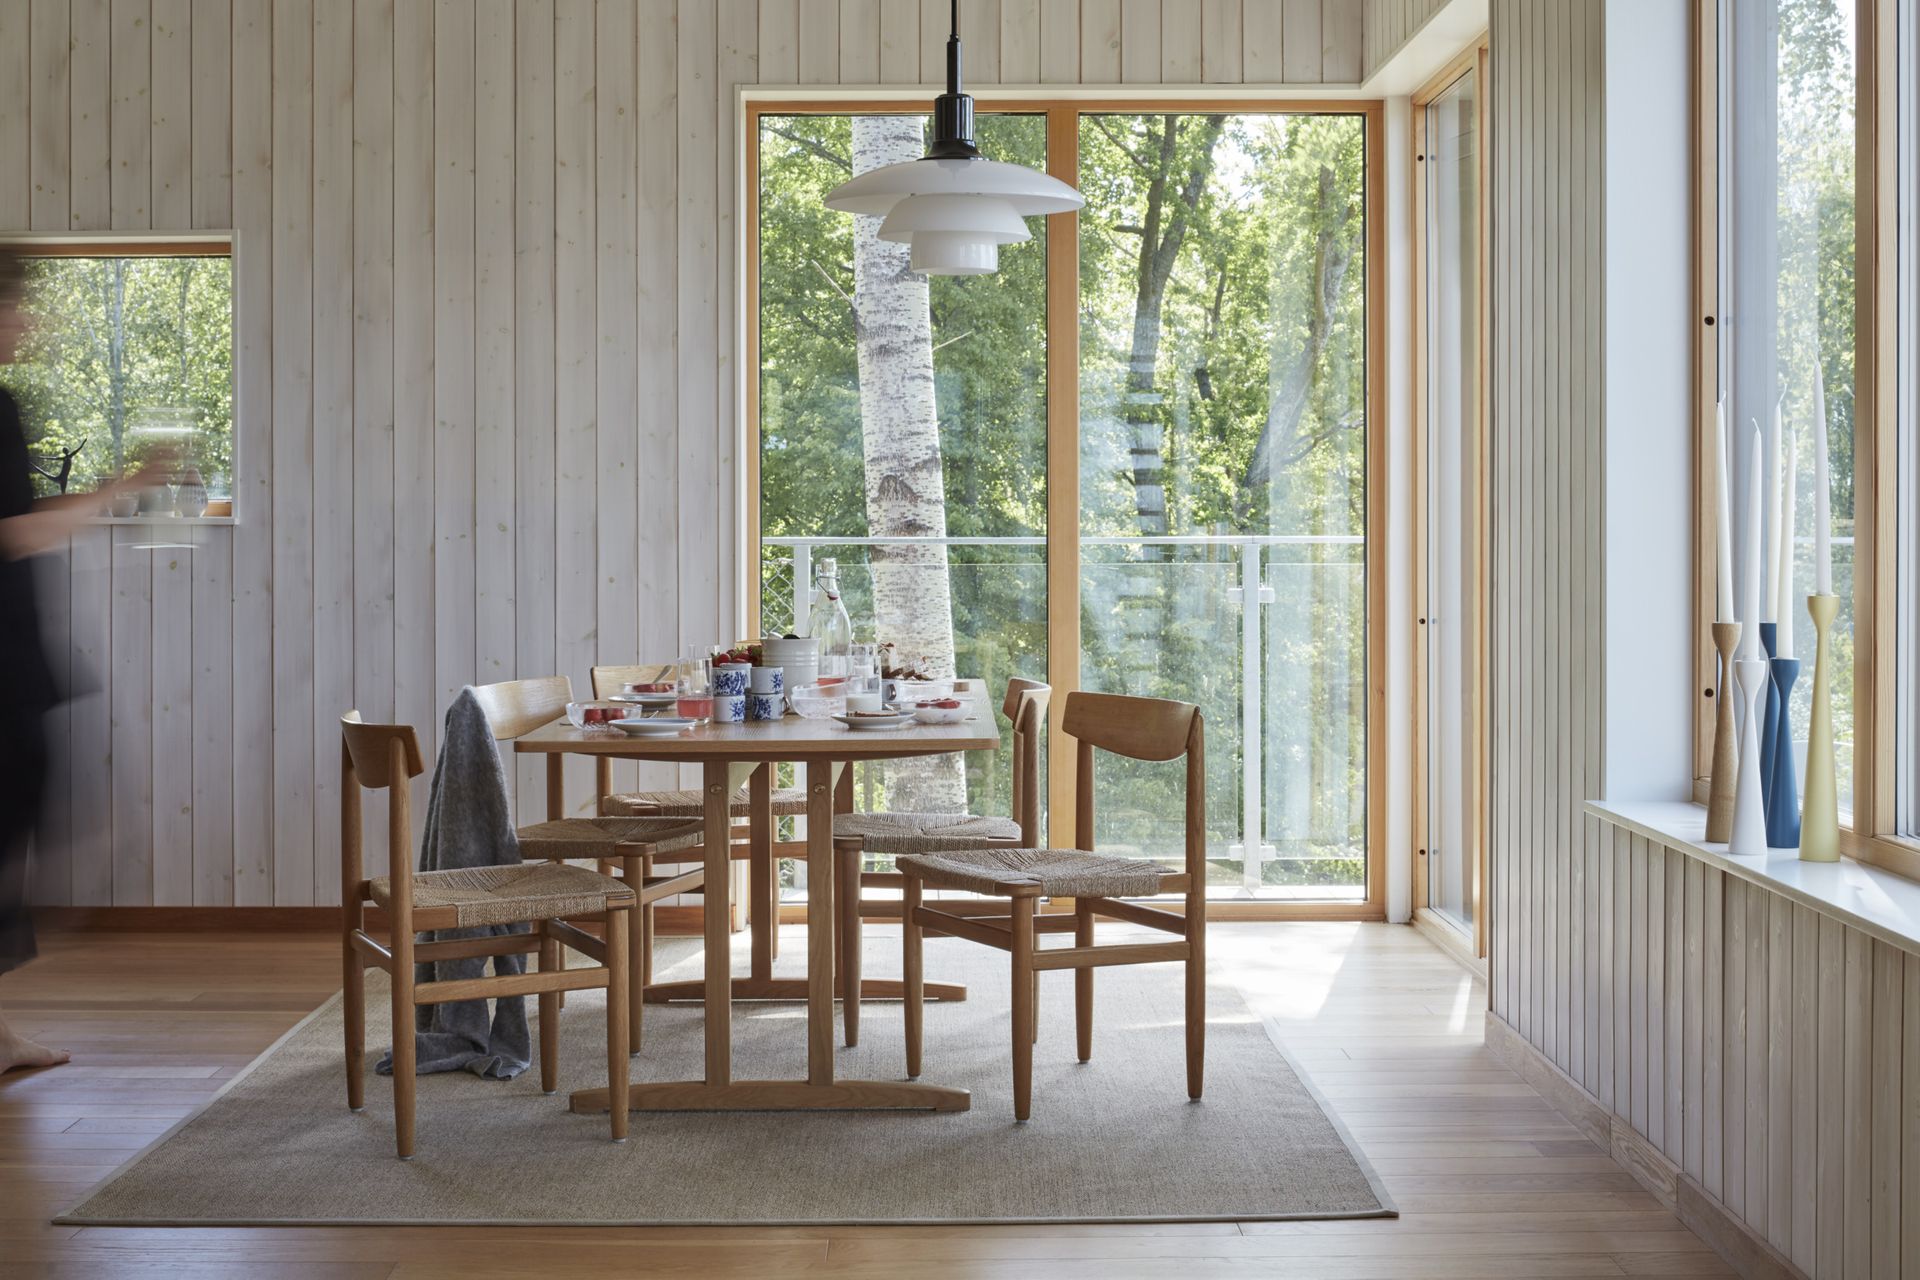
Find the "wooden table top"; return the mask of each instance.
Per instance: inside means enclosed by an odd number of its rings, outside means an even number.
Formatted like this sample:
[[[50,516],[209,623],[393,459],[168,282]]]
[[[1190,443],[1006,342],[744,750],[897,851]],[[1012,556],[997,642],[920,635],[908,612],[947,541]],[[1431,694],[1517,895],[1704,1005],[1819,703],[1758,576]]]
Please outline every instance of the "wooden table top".
[[[778,721],[708,724],[667,736],[611,736],[605,732],[576,729],[562,717],[515,740],[516,752],[603,755],[637,759],[681,761],[712,760],[764,760],[781,761],[886,759],[998,748],[1000,739],[990,712],[983,708],[974,718],[952,725],[920,725],[888,730],[851,730],[833,720],[812,720],[790,715]]]

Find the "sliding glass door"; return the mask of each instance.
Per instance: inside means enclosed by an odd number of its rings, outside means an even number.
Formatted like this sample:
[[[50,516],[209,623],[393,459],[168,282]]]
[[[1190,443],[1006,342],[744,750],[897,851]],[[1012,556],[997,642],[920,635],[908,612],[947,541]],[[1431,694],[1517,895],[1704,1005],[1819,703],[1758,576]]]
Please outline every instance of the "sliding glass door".
[[[756,628],[777,634],[805,619],[811,570],[831,556],[860,640],[892,641],[935,674],[983,678],[995,696],[1011,674],[1051,680],[1058,710],[1072,688],[1191,699],[1206,713],[1209,849],[1214,897],[1313,904],[1328,914],[1379,914],[1382,868],[1369,857],[1369,748],[1377,746],[1368,674],[1373,657],[1370,457],[1375,371],[1369,361],[1378,230],[1369,214],[1380,115],[1375,104],[1244,110],[1208,103],[1142,112],[1134,104],[982,103],[982,151],[1078,180],[1087,208],[1030,223],[1032,241],[1003,248],[995,275],[927,280],[906,270],[904,248],[878,242],[868,221],[827,212],[823,193],[856,171],[918,154],[927,121],[920,109],[750,103],[749,394]],[[1102,759],[1094,840],[1103,851],[1177,860],[1182,852],[1178,770]],[[858,778],[860,807],[1008,813],[1008,752],[956,762],[878,767]],[[1071,749],[1048,759],[1051,840],[1072,842]]]

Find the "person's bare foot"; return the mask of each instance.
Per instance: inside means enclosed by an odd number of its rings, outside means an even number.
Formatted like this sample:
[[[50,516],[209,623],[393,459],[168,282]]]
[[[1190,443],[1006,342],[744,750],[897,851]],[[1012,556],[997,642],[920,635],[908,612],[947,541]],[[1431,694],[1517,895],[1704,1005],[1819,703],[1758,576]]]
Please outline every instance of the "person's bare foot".
[[[0,1040],[0,1074],[17,1069],[30,1069],[50,1067],[65,1064],[71,1059],[67,1050],[50,1049],[34,1041],[10,1035]]]

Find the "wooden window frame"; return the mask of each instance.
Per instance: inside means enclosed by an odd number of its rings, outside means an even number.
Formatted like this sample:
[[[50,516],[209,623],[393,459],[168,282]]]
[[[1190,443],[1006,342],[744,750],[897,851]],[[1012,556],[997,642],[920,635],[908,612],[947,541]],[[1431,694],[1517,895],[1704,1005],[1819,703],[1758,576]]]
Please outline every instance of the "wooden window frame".
[[[29,258],[68,258],[197,257],[224,258],[237,265],[236,232],[230,231],[171,233],[97,231],[77,234],[45,233],[0,235],[0,246]],[[232,515],[217,516],[88,516],[86,525],[127,526],[225,526],[239,524],[242,432],[239,423],[238,392],[240,381],[240,286],[234,279],[229,304],[233,340],[231,353],[232,383],[228,391],[232,423],[229,442]]]
[[[1379,99],[1229,97],[1003,96],[988,90],[976,93],[981,112],[1044,115],[1049,174],[1077,186],[1079,116],[1104,113],[1344,114],[1363,117],[1365,154],[1363,212],[1366,219],[1367,393],[1365,570],[1367,577],[1366,894],[1359,902],[1208,901],[1209,918],[1225,920],[1382,921],[1386,918],[1387,822],[1386,630],[1388,617],[1386,303],[1387,278],[1384,102]],[[1048,217],[1047,262],[1047,498],[1048,679],[1055,691],[1050,715],[1048,760],[1049,842],[1063,847],[1074,843],[1073,753],[1062,727],[1067,694],[1080,686],[1078,213]],[[757,634],[760,626],[759,241],[758,143],[760,118],[767,115],[858,114],[929,110],[924,88],[822,97],[742,95],[741,112],[743,262],[740,304],[744,316],[740,437],[745,465],[743,565],[748,633]]]
[[[1895,760],[1896,640],[1898,475],[1898,69],[1895,30],[1897,0],[1857,0],[1855,445],[1854,674],[1854,800],[1852,822],[1841,826],[1842,852],[1897,874],[1920,880],[1920,841],[1895,834]],[[1717,667],[1710,629],[1715,609],[1715,409],[1719,387],[1718,282],[1720,45],[1717,0],[1695,0],[1693,12],[1695,82],[1693,132],[1696,158],[1694,205],[1696,344],[1694,471],[1694,669],[1701,696],[1694,719],[1694,798],[1704,801],[1710,777],[1714,724],[1712,697]]]
[[[1475,961],[1487,957],[1488,812],[1490,801],[1487,736],[1490,719],[1488,536],[1489,528],[1488,358],[1490,351],[1491,246],[1488,213],[1490,161],[1487,102],[1489,39],[1484,32],[1411,96],[1410,208],[1412,357],[1413,549],[1411,606],[1416,620],[1413,632],[1413,913],[1416,921],[1429,916],[1429,818],[1431,780],[1428,705],[1428,567],[1429,415],[1426,352],[1428,338],[1426,108],[1466,77],[1475,76],[1479,99],[1475,120],[1476,144],[1480,158],[1476,215],[1480,279],[1477,309],[1477,420],[1471,425],[1470,464],[1479,475],[1470,536],[1464,540],[1471,558],[1472,606],[1483,622],[1476,632],[1473,687],[1468,691],[1470,753],[1465,827],[1471,856],[1472,932],[1463,941]],[[1458,936],[1454,923],[1436,918],[1435,926]]]

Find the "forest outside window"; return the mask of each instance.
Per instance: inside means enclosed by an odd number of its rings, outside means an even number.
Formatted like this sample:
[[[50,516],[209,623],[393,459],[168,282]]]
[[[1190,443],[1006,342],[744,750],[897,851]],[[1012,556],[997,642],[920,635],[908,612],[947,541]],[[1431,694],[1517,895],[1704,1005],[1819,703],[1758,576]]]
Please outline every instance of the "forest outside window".
[[[5,371],[5,385],[20,403],[39,494],[83,494],[159,455],[178,459],[166,482],[102,508],[98,516],[143,519],[229,517],[233,514],[233,284],[229,244],[198,240],[169,244],[133,241],[37,242],[16,246],[26,257],[25,309],[32,323],[14,364]]]
[[[1082,212],[1027,220],[1032,240],[1002,247],[998,272],[980,277],[918,277],[871,223],[825,210],[823,194],[856,172],[922,155],[927,125],[923,103],[845,107],[761,102],[749,106],[749,442],[755,619],[760,632],[782,632],[804,616],[811,572],[831,556],[859,638],[890,642],[934,676],[980,677],[995,697],[1012,674],[1050,681],[1057,710],[1074,687],[1188,700],[1206,709],[1209,896],[1362,919],[1382,913],[1385,865],[1367,847],[1379,797],[1368,776],[1380,740],[1367,693],[1379,605],[1372,438],[1376,381],[1378,105],[981,101],[978,122],[982,152],[1075,182],[1087,200]],[[995,759],[886,763],[855,772],[860,807],[1008,813],[1006,752]],[[1178,857],[1180,778],[1156,765],[1102,760],[1097,847],[1130,856]],[[1048,755],[1050,839],[1072,842],[1071,749]]]

